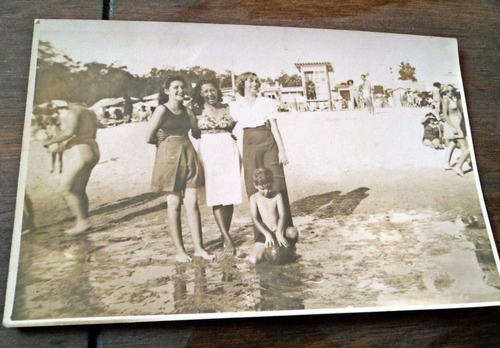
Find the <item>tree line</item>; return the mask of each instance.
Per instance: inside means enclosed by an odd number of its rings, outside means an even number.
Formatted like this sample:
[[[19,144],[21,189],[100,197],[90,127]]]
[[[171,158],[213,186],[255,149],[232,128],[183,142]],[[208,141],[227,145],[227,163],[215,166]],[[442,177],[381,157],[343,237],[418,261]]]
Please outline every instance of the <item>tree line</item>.
[[[227,70],[223,73],[218,73],[212,70],[199,66],[190,67],[185,69],[177,69],[173,67],[152,68],[148,74],[142,76],[130,73],[127,66],[118,66],[96,62],[83,63],[74,61],[71,57],[61,52],[48,41],[39,41],[35,90],[35,104],[40,104],[55,99],[65,100],[70,102],[83,103],[89,106],[104,98],[129,97],[136,97],[141,98],[158,92],[163,82],[168,75],[174,74],[183,77],[189,85],[198,81],[202,78],[217,78],[221,83],[221,88],[232,87],[231,71]],[[268,77],[262,80],[269,83],[279,82],[283,87],[301,86],[301,78],[298,74],[289,75],[283,72],[276,80]]]
[[[218,78],[222,88],[231,87],[231,71],[227,70],[223,73],[218,73],[212,70],[199,66],[190,67],[185,69],[177,69],[173,67],[152,68],[148,74],[142,76],[130,73],[127,66],[118,66],[96,62],[83,63],[74,61],[71,57],[61,52],[48,41],[39,41],[36,79],[35,86],[35,104],[40,104],[54,99],[58,99],[85,104],[89,106],[104,98],[131,97],[141,98],[158,92],[163,82],[168,75],[174,74],[183,77],[189,85],[198,81],[202,78]],[[289,75],[282,71],[280,76],[276,78],[266,77],[261,80],[271,84],[277,82],[284,87],[293,87],[302,86],[301,77],[297,74]],[[399,79],[416,81],[416,69],[407,62],[401,62],[399,66]]]

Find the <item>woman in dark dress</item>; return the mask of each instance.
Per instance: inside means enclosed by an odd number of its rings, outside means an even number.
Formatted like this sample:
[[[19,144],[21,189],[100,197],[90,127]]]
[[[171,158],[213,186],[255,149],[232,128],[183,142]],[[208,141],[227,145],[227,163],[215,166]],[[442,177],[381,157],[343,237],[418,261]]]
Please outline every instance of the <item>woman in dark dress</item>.
[[[152,182],[152,191],[159,192],[165,192],[168,205],[168,220],[170,233],[176,249],[176,262],[188,262],[192,260],[184,248],[182,237],[180,212],[181,202],[185,204],[188,224],[193,238],[194,256],[210,260],[214,258],[203,249],[200,212],[198,207],[197,188],[203,185],[203,171],[200,165],[194,148],[188,136],[191,129],[193,136],[199,136],[196,125],[196,120],[191,111],[184,107],[185,83],[182,78],[175,76],[169,76],[164,83],[160,98],[159,104],[151,118],[147,135],[148,143],[155,144],[157,149]]]
[[[243,130],[243,161],[245,185],[248,197],[252,196],[257,190],[253,183],[253,174],[256,168],[267,168],[271,170],[274,176],[273,185],[273,191],[281,193],[285,205],[286,227],[293,225],[283,165],[288,165],[288,159],[277,122],[277,105],[272,99],[259,97],[260,82],[256,74],[249,71],[239,76],[237,82],[238,91],[241,96],[234,103],[230,104],[232,117],[238,122],[236,127]],[[254,226],[254,236],[256,242],[260,239],[261,234]]]

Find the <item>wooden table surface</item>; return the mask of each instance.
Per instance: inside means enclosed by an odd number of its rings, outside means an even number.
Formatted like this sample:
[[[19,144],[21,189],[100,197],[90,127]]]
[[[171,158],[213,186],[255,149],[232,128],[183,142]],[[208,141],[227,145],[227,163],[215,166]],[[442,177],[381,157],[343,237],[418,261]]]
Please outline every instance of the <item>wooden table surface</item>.
[[[0,164],[0,306],[3,310],[11,242],[25,108],[33,23],[34,18],[95,19],[247,24],[354,30],[453,37],[458,39],[462,71],[478,168],[485,199],[497,246],[500,240],[500,122],[498,94],[500,90],[498,69],[499,65],[500,3],[496,0],[453,1],[449,0],[357,0],[343,1],[309,0],[226,1],[220,0],[148,0],[81,1],[51,0],[19,0],[0,2],[0,123]],[[500,346],[500,307],[488,308],[409,312],[220,320],[140,324],[18,329],[0,328],[0,347],[51,347],[55,346],[82,347],[120,347],[285,346]]]

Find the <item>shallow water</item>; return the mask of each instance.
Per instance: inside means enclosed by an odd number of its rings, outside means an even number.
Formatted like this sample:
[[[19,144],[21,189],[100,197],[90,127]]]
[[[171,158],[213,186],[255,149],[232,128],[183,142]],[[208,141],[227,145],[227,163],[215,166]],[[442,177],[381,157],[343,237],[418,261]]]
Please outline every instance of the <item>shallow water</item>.
[[[221,253],[218,238],[207,242],[208,251],[215,252],[218,258],[211,262],[199,259],[187,264],[175,264],[172,260],[172,246],[161,225],[152,230],[139,224],[132,228],[96,232],[84,237],[49,242],[44,232],[27,236],[24,262],[34,265],[20,274],[19,285],[20,293],[15,306],[15,319],[187,313],[203,313],[381,306],[480,302],[500,299],[499,279],[483,225],[472,229],[456,223],[456,219],[432,212],[396,213],[341,216],[325,218],[307,216],[295,218],[297,228],[302,232],[297,248],[298,260],[284,266],[274,266],[265,262],[255,266],[244,260],[252,245],[245,239],[250,225],[236,222],[234,228],[240,256],[228,256]],[[155,221],[148,222],[155,227]]]

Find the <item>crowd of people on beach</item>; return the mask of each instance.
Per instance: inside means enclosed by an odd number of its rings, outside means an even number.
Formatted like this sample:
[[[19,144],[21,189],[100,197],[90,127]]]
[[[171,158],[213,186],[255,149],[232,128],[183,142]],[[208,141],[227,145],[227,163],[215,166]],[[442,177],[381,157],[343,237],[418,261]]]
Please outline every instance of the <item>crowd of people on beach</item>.
[[[206,205],[212,207],[215,221],[220,231],[225,252],[236,255],[236,249],[231,236],[230,229],[235,205],[242,202],[241,168],[243,167],[243,178],[250,205],[249,214],[253,223],[254,245],[248,259],[251,263],[257,263],[265,259],[274,264],[281,264],[295,260],[295,245],[299,235],[293,224],[283,166],[289,163],[277,121],[277,106],[272,99],[261,97],[259,92],[261,82],[255,73],[248,72],[240,75],[237,80],[238,97],[228,105],[222,102],[222,93],[217,79],[203,79],[198,82],[191,97],[187,97],[187,83],[180,76],[169,76],[164,82],[159,95],[158,105],[149,119],[146,141],[156,146],[156,154],[152,177],[151,191],[165,193],[167,204],[168,229],[174,244],[176,262],[189,262],[193,258],[185,251],[181,227],[181,205],[185,206],[186,217],[193,241],[194,256],[209,260],[215,258],[203,248],[202,228],[197,191],[204,186],[206,194]],[[43,145],[49,147],[64,143],[66,168],[61,177],[60,192],[76,218],[76,225],[65,232],[69,234],[79,234],[92,229],[89,219],[89,202],[86,189],[92,171],[100,157],[96,136],[100,121],[93,111],[78,105],[70,105],[61,110],[64,125],[56,135],[44,140]],[[242,153],[237,145],[235,133],[242,137]],[[198,139],[199,148],[195,149],[190,137]],[[186,105],[186,98],[191,101]]]
[[[470,152],[465,125],[464,114],[460,94],[456,88],[450,84],[442,86],[438,81],[433,84],[432,97],[431,112],[427,113],[421,122],[424,128],[424,133],[422,141],[424,145],[437,150],[446,149],[445,160],[445,170],[453,170],[458,176],[465,177],[465,172],[472,169],[471,165]],[[452,162],[454,151],[459,148],[461,152],[460,156],[456,162]]]

